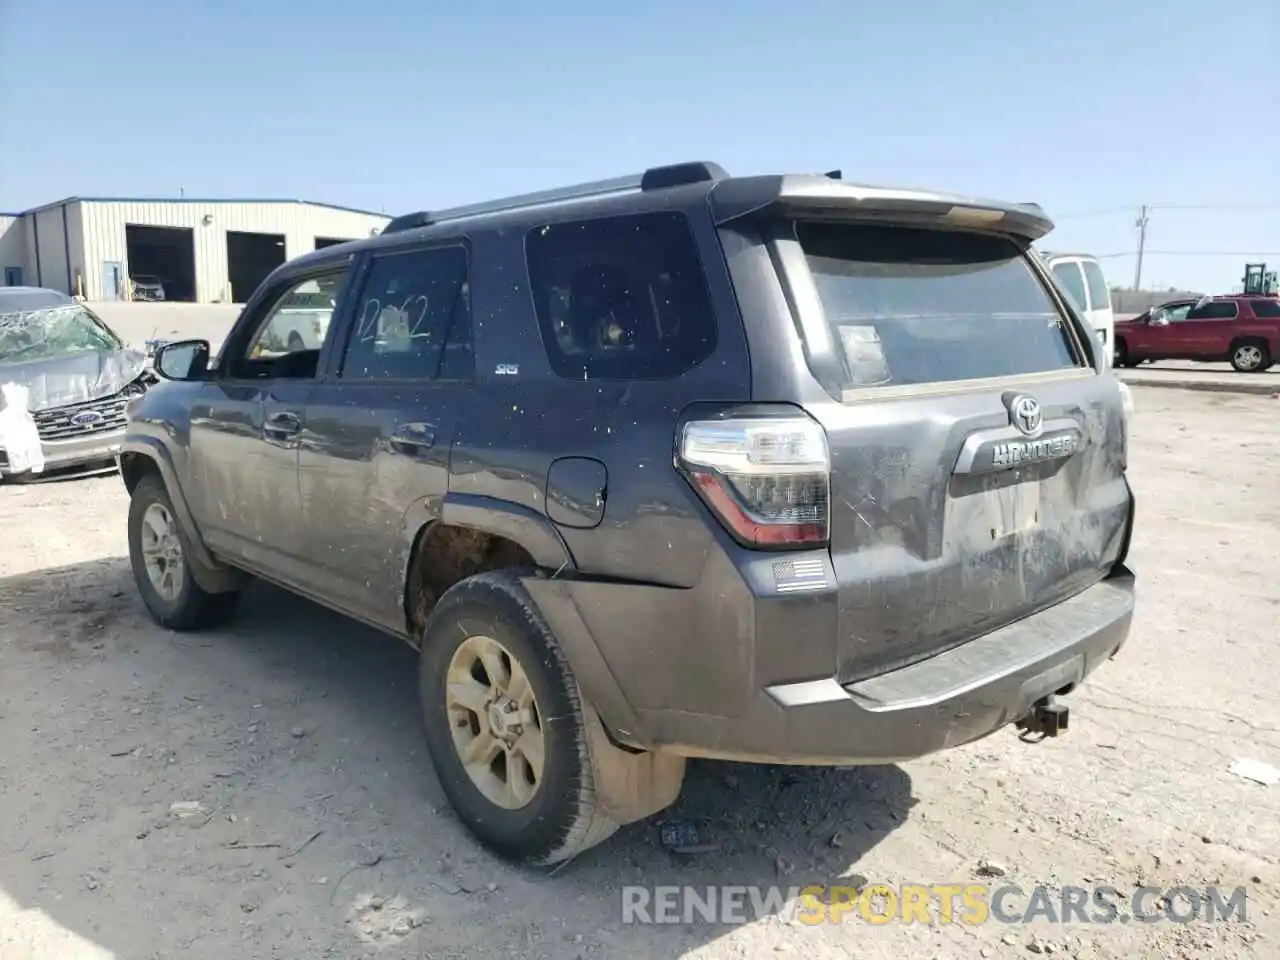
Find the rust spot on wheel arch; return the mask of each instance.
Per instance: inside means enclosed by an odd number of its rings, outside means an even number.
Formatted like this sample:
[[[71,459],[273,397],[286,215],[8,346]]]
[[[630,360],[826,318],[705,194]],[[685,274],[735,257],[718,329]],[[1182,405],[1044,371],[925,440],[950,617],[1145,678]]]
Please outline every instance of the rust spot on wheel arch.
[[[405,595],[406,614],[410,635],[416,642],[420,637],[430,613],[443,594],[455,583],[481,572],[512,568],[533,568],[535,564],[530,554],[514,541],[473,529],[434,523],[424,528],[418,535],[409,564]]]

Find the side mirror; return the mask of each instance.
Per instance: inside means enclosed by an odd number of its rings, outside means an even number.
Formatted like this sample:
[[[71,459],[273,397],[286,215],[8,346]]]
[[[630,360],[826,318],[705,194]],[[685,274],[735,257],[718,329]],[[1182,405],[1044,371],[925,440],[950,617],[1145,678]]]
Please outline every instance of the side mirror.
[[[207,378],[211,348],[208,340],[186,340],[167,343],[157,348],[153,368],[158,373],[165,379],[177,381],[199,380]]]
[[[1148,317],[1148,323],[1153,326],[1167,326],[1169,322],[1166,312],[1163,310],[1153,310]]]

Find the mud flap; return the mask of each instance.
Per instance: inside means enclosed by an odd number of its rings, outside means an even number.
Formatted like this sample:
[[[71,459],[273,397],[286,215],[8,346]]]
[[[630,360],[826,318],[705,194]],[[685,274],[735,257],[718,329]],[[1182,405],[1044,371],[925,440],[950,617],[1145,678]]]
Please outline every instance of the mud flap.
[[[582,699],[584,725],[590,758],[593,765],[596,796],[603,810],[618,824],[629,824],[646,818],[672,805],[678,797],[683,783],[686,761],[684,757],[661,753],[639,752],[621,748],[610,740],[595,708]]]

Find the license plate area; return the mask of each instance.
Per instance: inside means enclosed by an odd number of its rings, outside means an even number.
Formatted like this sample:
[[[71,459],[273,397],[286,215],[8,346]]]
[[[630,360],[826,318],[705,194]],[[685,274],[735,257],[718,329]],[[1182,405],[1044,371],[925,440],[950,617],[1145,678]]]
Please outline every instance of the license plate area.
[[[1020,478],[1016,473],[983,477],[982,489],[975,495],[978,499],[978,513],[991,541],[995,542],[1039,528],[1041,520],[1041,481],[1035,477]]]

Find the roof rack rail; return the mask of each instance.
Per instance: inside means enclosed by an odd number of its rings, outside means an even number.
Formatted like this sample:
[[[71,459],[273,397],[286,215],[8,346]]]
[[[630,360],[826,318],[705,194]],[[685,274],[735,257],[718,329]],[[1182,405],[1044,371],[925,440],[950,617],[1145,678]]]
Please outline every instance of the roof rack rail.
[[[429,225],[432,221],[432,215],[427,211],[419,211],[398,216],[390,220],[381,232],[386,233],[394,233]]]
[[[401,215],[392,219],[381,231],[384,235],[480,215],[497,213],[639,190],[645,192],[725,179],[729,176],[723,168],[712,162],[696,161],[650,168],[639,174],[588,182],[437,211],[423,211]]]

